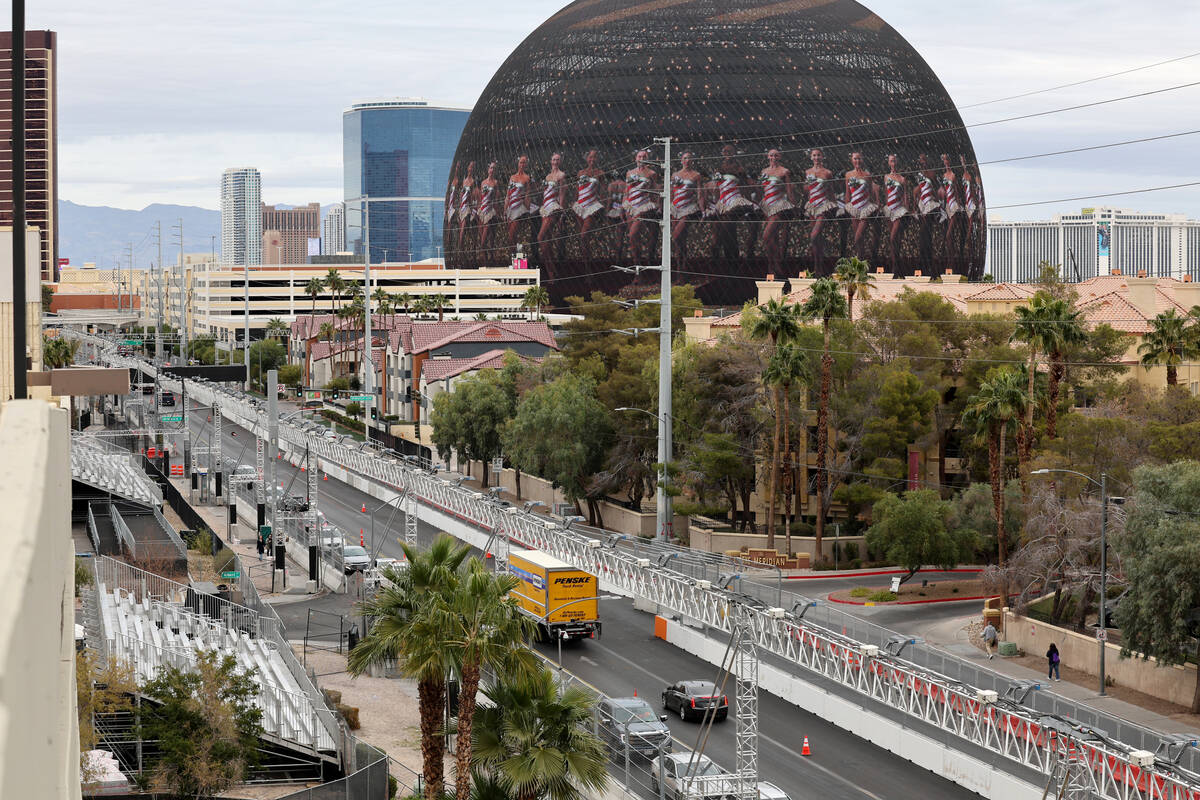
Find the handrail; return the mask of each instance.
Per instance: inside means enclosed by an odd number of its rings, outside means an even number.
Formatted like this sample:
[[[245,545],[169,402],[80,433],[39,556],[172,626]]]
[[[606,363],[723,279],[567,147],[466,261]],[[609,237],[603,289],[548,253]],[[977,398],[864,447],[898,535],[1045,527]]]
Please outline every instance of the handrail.
[[[91,502],[87,507],[87,531],[94,551],[98,556],[100,553],[100,546],[97,526]]]

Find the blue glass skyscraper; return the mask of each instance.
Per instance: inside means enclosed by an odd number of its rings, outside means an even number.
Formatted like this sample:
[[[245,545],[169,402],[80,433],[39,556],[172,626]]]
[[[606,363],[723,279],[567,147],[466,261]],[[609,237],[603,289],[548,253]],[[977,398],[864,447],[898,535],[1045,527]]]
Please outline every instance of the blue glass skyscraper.
[[[371,262],[431,259],[440,255],[445,217],[444,198],[454,155],[470,110],[430,106],[426,100],[395,99],[357,103],[343,113],[346,246],[360,257],[364,257],[364,217],[370,229],[369,237]],[[364,214],[364,199],[369,199],[368,214]]]

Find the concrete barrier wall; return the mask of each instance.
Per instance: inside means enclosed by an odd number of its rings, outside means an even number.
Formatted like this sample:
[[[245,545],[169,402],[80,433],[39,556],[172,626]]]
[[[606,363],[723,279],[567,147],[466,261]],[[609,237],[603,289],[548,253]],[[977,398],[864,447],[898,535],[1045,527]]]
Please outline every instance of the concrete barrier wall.
[[[1195,665],[1159,666],[1156,659],[1120,658],[1120,646],[1106,642],[1106,676],[1116,684],[1186,707],[1190,706],[1197,681]],[[1051,642],[1058,646],[1062,665],[1099,677],[1099,645],[1094,636],[1085,635],[1015,614],[1009,609],[1004,609],[1004,639],[1015,643],[1022,650],[1031,655],[1043,656]]]
[[[769,692],[925,769],[939,775],[990,800],[1040,800],[1043,789],[1022,781],[980,760],[951,749],[896,722],[871,713],[854,703],[760,660],[759,669],[759,689]],[[728,643],[709,638],[701,632],[672,620],[664,620],[655,626],[660,630],[664,628],[666,641],[715,665],[721,665]]]

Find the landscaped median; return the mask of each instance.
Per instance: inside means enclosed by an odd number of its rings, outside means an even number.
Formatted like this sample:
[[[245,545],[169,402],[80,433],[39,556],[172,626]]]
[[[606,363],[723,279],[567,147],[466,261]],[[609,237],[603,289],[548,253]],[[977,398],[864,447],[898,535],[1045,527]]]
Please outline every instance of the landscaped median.
[[[835,603],[869,606],[922,604],[944,602],[977,601],[987,598],[981,579],[965,579],[940,581],[923,586],[919,581],[902,584],[899,588],[899,592],[892,592],[889,587],[857,587],[839,590],[828,595],[828,600]]]

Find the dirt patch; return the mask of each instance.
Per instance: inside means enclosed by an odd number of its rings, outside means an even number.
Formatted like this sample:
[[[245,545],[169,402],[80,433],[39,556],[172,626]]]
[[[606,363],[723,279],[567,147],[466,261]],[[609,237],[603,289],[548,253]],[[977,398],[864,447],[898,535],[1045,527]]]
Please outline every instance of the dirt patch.
[[[916,577],[907,583],[901,585],[895,601],[873,601],[870,596],[853,596],[854,589],[838,590],[830,595],[833,599],[859,603],[866,602],[873,602],[877,605],[886,605],[905,602],[964,599],[981,596],[986,593],[981,580],[976,579],[962,580],[951,580],[932,582],[923,587],[920,578]],[[890,582],[879,586],[867,587],[870,593],[890,591]]]

